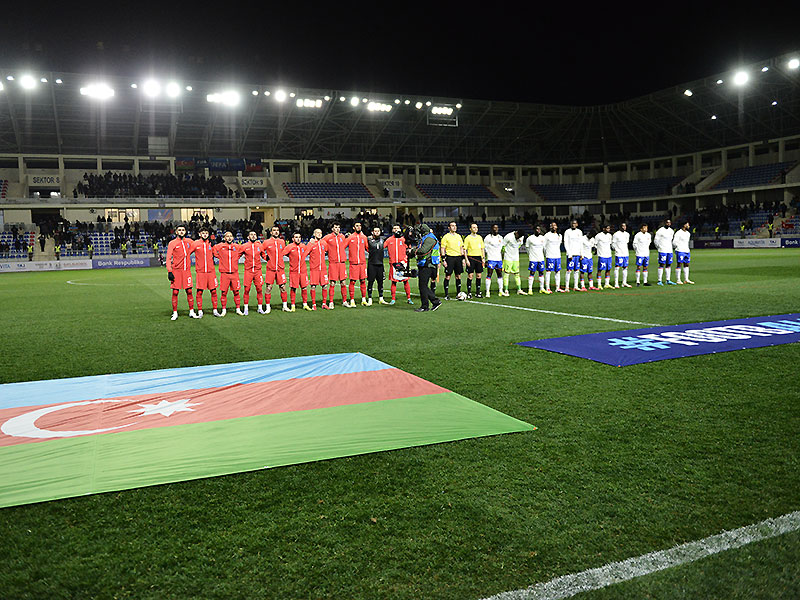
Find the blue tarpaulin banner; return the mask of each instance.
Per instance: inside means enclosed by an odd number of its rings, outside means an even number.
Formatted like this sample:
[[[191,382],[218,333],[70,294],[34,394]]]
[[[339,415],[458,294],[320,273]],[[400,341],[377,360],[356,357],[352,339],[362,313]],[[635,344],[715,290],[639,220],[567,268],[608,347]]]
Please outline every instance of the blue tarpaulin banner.
[[[238,158],[232,158],[228,160],[228,170],[233,171],[245,171],[245,160]]]
[[[225,171],[229,170],[229,160],[226,158],[212,158],[214,157],[208,159],[208,166],[209,170],[214,171]]]
[[[800,312],[780,315],[628,330],[581,335],[523,342],[518,345],[541,349],[591,360],[615,366],[626,366],[670,359],[791,343],[800,341]]]

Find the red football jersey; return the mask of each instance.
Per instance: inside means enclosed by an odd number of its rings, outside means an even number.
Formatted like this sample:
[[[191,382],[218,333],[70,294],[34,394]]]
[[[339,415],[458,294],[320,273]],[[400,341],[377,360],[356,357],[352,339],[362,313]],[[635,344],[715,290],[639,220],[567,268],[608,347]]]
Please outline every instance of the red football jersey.
[[[175,270],[189,270],[191,264],[190,257],[193,240],[186,238],[181,239],[176,237],[168,243],[166,260],[166,264],[168,272]]]
[[[191,252],[195,253],[195,262],[196,272],[201,273],[215,273],[214,254],[211,246],[210,241],[199,239],[192,243]]]
[[[346,247],[346,237],[341,233],[337,235],[330,233],[322,239],[326,243],[329,261],[335,263],[344,263],[346,259],[345,249]]]
[[[305,251],[305,245],[301,243],[301,244],[290,243],[283,251],[282,256],[289,256],[289,264],[290,272],[306,272]],[[283,259],[281,256],[281,262]]]
[[[241,248],[237,244],[233,243],[228,244],[223,242],[212,247],[213,255],[219,260],[220,269],[220,273],[229,273],[238,272],[238,262],[242,252]]]
[[[363,264],[366,262],[365,258],[365,254],[368,244],[368,238],[362,233],[352,233],[347,239],[346,243],[348,250],[348,256],[350,264]]]
[[[311,271],[320,271],[325,269],[325,263],[326,243],[322,240],[313,239],[304,247],[309,260],[309,267]]]
[[[278,271],[284,269],[283,252],[286,245],[283,239],[270,237],[261,244],[262,251],[268,256],[266,269],[272,271]]]
[[[253,242],[249,241],[249,240],[240,246],[242,253],[245,257],[244,268],[245,266],[245,272],[249,271],[256,272],[261,270],[261,252],[262,254],[261,242],[257,241]]]
[[[407,257],[405,237],[399,237],[391,236],[384,241],[384,246],[388,251],[390,264],[399,263],[407,263]]]

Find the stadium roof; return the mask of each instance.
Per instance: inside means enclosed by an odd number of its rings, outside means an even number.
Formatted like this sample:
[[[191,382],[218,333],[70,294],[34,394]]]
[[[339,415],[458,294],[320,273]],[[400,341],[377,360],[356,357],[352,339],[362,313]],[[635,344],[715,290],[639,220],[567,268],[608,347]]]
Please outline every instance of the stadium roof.
[[[62,73],[26,73],[16,70],[0,70],[0,153],[18,154],[117,155],[154,155],[149,136],[166,138],[167,146],[157,155],[241,157],[318,160],[498,164],[540,164],[603,163],[678,155],[800,134],[800,69],[788,66],[800,53],[741,66],[749,80],[740,86],[734,83],[735,72],[718,74],[622,102],[598,106],[566,106],[333,90],[287,88],[284,102],[276,101],[278,88],[181,80],[169,98],[166,79],[161,81],[157,98],[146,95],[147,82],[124,78],[100,78],[86,74]],[[114,90],[114,96],[103,101],[89,96],[89,85],[104,83]],[[219,95],[213,103],[207,97],[230,90],[239,92],[239,103],[232,107],[223,102],[231,98]],[[435,106],[453,110],[452,115],[432,114]]]

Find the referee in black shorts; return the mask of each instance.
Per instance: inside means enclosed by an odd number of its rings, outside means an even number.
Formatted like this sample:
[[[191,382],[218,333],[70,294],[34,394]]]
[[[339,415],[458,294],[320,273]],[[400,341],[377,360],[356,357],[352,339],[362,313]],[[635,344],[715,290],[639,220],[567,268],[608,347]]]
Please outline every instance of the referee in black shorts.
[[[465,259],[463,239],[457,232],[457,223],[451,222],[448,227],[449,229],[448,233],[443,236],[441,242],[441,254],[444,260],[445,271],[444,286],[444,300],[449,300],[449,285],[452,274],[455,274],[456,290],[456,294],[461,293],[461,278],[464,268]]]
[[[475,222],[470,225],[470,233],[463,239],[464,247],[464,251],[467,262],[467,296],[472,298],[471,288],[474,276],[476,279],[475,293],[478,298],[482,297],[482,289],[481,285],[483,269],[485,264],[485,247],[483,239],[478,233],[478,226]]]

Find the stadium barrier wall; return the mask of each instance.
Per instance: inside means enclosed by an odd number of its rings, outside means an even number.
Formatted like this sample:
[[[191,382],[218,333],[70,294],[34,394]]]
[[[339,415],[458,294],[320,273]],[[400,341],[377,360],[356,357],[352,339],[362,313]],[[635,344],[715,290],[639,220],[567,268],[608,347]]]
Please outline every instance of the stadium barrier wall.
[[[117,268],[126,268],[151,267],[160,266],[160,263],[158,259],[151,257],[143,257],[139,258],[119,258],[93,259],[91,268],[94,269]]]
[[[93,269],[92,260],[86,259],[84,260],[40,261],[27,261],[5,262],[0,263],[0,273],[42,271],[81,270]]]
[[[733,248],[781,248],[781,242],[780,238],[765,238],[763,239],[733,239]]]
[[[800,248],[800,237],[792,237],[788,238],[784,236],[781,240],[781,246],[791,248]]]
[[[733,240],[727,239],[729,240],[692,240],[692,248],[698,249],[719,248],[734,248]]]

